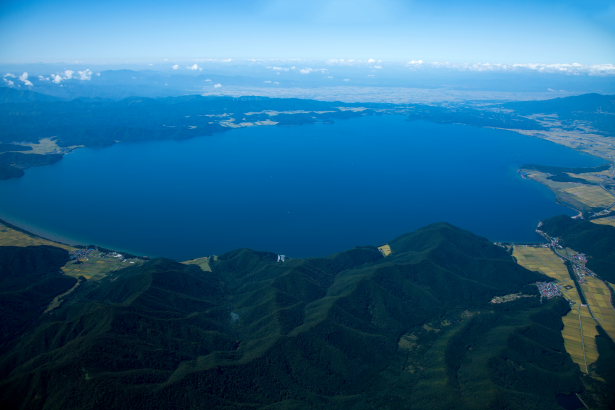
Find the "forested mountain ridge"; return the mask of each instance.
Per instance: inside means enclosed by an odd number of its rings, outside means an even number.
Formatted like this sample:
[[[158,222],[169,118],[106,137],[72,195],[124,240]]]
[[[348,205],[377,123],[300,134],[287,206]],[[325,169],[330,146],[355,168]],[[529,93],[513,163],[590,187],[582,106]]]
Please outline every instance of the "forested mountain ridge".
[[[104,280],[83,282],[58,308],[40,316],[35,324],[21,332],[18,343],[11,343],[0,358],[0,398],[8,409],[178,408],[256,409],[261,408],[447,408],[470,409],[499,407],[524,408],[556,408],[556,394],[582,391],[580,372],[565,352],[560,333],[561,317],[569,308],[562,300],[541,304],[536,296],[502,304],[489,303],[493,297],[519,292],[537,294],[532,282],[549,280],[514,263],[508,252],[484,239],[447,224],[435,224],[391,241],[392,254],[384,258],[375,247],[360,247],[327,257],[279,262],[276,254],[242,249],[210,259],[211,272],[162,258],[109,274]]]

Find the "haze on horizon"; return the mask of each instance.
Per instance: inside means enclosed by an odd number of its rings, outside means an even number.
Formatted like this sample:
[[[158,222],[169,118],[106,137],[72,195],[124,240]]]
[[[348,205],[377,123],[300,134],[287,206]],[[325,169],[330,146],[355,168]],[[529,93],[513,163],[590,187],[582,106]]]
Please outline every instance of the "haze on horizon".
[[[615,63],[615,2],[607,0],[516,1],[452,0],[315,0],[309,1],[281,0],[252,0],[147,2],[142,0],[96,2],[69,0],[8,0],[0,5],[0,63],[67,62],[107,63],[157,61],[202,58],[365,59],[447,61],[458,64],[480,62],[505,64],[526,63],[553,64],[568,63],[594,65]]]

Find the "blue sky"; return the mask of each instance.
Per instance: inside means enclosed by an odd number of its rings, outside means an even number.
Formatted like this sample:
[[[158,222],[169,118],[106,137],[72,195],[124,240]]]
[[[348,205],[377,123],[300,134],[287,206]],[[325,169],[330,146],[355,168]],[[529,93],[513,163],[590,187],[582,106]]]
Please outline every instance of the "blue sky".
[[[273,58],[290,59],[372,58],[403,61],[414,59],[430,61],[512,63],[569,63],[596,64],[615,63],[615,1],[595,0],[520,0],[514,1],[486,0],[321,0],[299,1],[292,0],[142,1],[4,0],[0,6],[0,63],[59,62],[80,61],[98,63],[129,61],[159,61],[163,59],[220,58]]]

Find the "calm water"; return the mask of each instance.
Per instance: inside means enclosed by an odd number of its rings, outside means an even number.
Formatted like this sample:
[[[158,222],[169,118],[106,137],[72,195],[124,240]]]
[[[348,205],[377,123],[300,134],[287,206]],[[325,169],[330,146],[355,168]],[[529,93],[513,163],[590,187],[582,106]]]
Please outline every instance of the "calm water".
[[[569,166],[594,166],[602,161],[549,142],[504,131],[422,122],[409,122],[396,115],[345,120],[332,124],[237,129],[217,136],[186,140],[117,145],[109,148],[77,150],[55,165],[28,170],[24,178],[0,182],[0,216],[37,232],[72,241],[94,244],[141,254],[186,259],[246,247],[301,256],[323,255],[358,245],[383,243],[401,234],[436,221],[447,221],[495,240],[537,241],[534,229],[539,219],[571,211],[555,203],[554,197],[545,187],[519,177],[515,170],[524,163]]]

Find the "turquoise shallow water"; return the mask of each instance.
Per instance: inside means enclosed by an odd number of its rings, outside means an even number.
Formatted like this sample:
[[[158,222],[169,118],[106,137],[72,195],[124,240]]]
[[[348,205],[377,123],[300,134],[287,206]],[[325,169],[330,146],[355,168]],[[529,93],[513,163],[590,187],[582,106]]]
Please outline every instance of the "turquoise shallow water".
[[[397,116],[372,116],[326,124],[244,128],[217,135],[187,140],[123,144],[101,149],[81,149],[70,154],[57,164],[28,170],[24,178],[0,182],[0,217],[48,236],[148,255],[184,259],[220,253],[242,247],[274,251],[294,256],[318,256],[364,244],[381,244],[403,233],[436,221],[447,221],[492,239],[506,241],[536,241],[535,224],[543,218],[572,211],[555,203],[555,198],[546,188],[517,176],[518,166],[528,163],[565,166],[592,166],[601,164],[601,160],[546,141],[499,130],[409,121]]]

